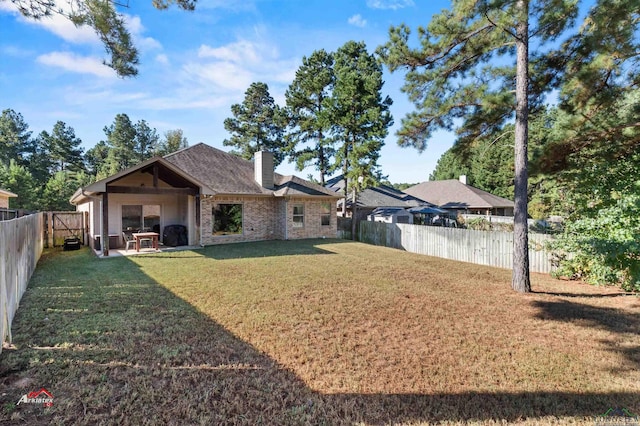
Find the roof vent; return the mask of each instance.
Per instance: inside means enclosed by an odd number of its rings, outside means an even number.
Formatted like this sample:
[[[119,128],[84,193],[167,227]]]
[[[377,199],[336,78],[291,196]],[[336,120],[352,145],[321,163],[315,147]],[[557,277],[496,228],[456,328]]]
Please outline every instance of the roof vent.
[[[462,184],[467,185],[467,176],[465,175],[460,175],[459,178],[459,180]]]
[[[273,153],[266,151],[257,151],[254,155],[254,163],[255,181],[264,188],[269,189],[274,189],[274,164]]]

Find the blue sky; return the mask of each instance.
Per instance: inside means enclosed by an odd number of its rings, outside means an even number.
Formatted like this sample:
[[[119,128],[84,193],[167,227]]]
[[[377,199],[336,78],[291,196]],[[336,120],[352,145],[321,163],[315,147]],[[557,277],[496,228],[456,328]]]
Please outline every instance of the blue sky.
[[[268,84],[271,94],[280,105],[284,105],[284,94],[304,56],[308,56],[316,50],[334,51],[349,40],[364,41],[371,52],[387,40],[389,26],[406,23],[413,29],[428,23],[432,15],[449,6],[449,1],[438,0],[199,0],[195,13],[185,12],[174,8],[164,11],[154,10],[150,0],[129,1],[130,8],[121,10],[126,16],[140,54],[139,76],[132,79],[119,79],[112,70],[100,64],[106,53],[90,28],[77,28],[60,16],[36,22],[26,20],[18,15],[9,1],[0,0],[0,109],[10,108],[21,113],[35,135],[43,130],[50,131],[57,120],[62,120],[75,129],[86,150],[105,138],[103,128],[112,123],[116,114],[125,113],[134,121],[144,119],[162,135],[165,131],[181,128],[191,145],[201,142],[226,150],[222,143],[228,135],[223,126],[224,119],[231,116],[230,105],[242,102],[245,91],[252,82],[260,81]],[[413,107],[401,91],[404,76],[402,72],[390,74],[385,70],[383,94],[393,98],[392,112],[395,121],[382,152],[380,164],[392,183],[426,181],[441,154],[453,144],[454,136],[444,132],[437,133],[424,153],[397,146],[395,134],[401,120]],[[294,166],[285,161],[276,171],[305,177],[314,170],[295,171]]]

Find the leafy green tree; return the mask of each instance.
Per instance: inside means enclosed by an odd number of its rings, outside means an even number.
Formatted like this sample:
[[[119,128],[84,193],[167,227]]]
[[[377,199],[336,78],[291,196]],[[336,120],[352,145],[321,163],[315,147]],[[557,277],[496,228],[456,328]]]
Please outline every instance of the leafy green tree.
[[[61,15],[67,18],[77,27],[88,26],[92,28],[101,40],[110,60],[105,60],[104,64],[114,69],[120,77],[128,77],[137,75],[139,59],[138,51],[134,46],[123,15],[115,7],[126,7],[124,4],[108,0],[67,0],[68,7],[63,9],[56,0],[0,0],[1,1],[9,1],[15,5],[23,16],[37,20],[45,18],[55,14]],[[186,10],[194,10],[197,0],[153,0],[152,4],[159,9],[166,9],[172,4],[176,4],[180,8]]]
[[[15,160],[16,164],[25,166],[28,165],[30,156],[34,150],[34,143],[31,138],[31,132],[28,125],[24,120],[23,116],[11,109],[5,109],[0,116],[0,164],[9,165],[11,160]]]
[[[16,160],[11,159],[8,164],[0,164],[0,188],[5,189],[14,193],[19,197],[10,200],[11,208],[33,210],[38,208],[38,203],[40,198],[41,190],[37,182],[26,167],[17,163]]]
[[[329,102],[335,82],[332,54],[322,49],[312,53],[309,58],[303,57],[303,64],[296,72],[296,77],[285,93],[287,107],[290,115],[289,126],[293,129],[287,136],[288,145],[287,149],[292,159],[296,161],[296,167],[300,171],[312,163],[320,174],[320,184],[324,185],[335,151],[333,145],[333,140],[329,135],[331,128],[331,122],[330,118],[331,106]]]
[[[263,150],[271,151],[274,156],[274,165],[279,165],[285,157],[285,150],[284,131],[286,118],[284,113],[271,97],[267,84],[260,82],[256,82],[251,84],[245,93],[245,98],[242,104],[234,104],[231,108],[233,118],[224,119],[224,127],[231,134],[230,138],[223,141],[223,145],[237,148],[234,152],[246,159],[251,160],[256,152]]]
[[[156,155],[163,156],[187,147],[189,146],[186,137],[183,136],[183,131],[180,129],[176,129],[165,132],[164,137],[159,143],[158,148]]]
[[[467,143],[496,131],[515,116],[515,135],[514,188],[515,204],[513,289],[523,292],[531,291],[528,268],[527,204],[528,115],[530,108],[537,110],[544,101],[544,93],[561,87],[561,104],[566,108],[583,106],[592,103],[603,105],[615,98],[620,80],[638,83],[637,51],[638,11],[634,1],[598,0],[586,15],[584,26],[574,25],[579,11],[579,2],[571,0],[503,0],[454,1],[451,9],[434,16],[428,27],[419,29],[420,49],[409,48],[409,28],[403,25],[392,29],[389,42],[379,50],[382,58],[392,71],[405,66],[408,70],[404,89],[418,109],[406,117],[398,134],[401,146],[413,146],[422,151],[434,130],[458,128],[459,142]],[[529,39],[534,39],[535,50],[529,54]]]
[[[558,198],[564,210],[565,228],[554,244],[561,261],[557,274],[574,278],[580,278],[596,284],[617,284],[626,289],[640,290],[640,179],[640,122],[640,90],[634,89],[616,103],[591,115],[588,122],[583,122],[585,116],[579,110],[574,113],[560,112],[552,134],[554,139],[540,158],[542,170],[555,174],[562,197]]]

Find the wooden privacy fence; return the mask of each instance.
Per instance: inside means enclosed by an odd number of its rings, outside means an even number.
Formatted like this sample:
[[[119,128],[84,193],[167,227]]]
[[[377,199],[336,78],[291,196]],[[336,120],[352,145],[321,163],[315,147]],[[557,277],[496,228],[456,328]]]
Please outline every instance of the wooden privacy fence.
[[[43,235],[43,229],[44,221],[42,212],[16,219],[0,222],[0,339],[3,343],[7,341],[11,342],[11,324],[21,298],[25,291],[30,278],[42,253],[44,244]]]
[[[390,224],[378,222],[361,221],[359,231],[359,241],[371,244],[406,250],[410,252],[478,264],[510,269],[513,265],[512,259],[513,251],[513,232],[486,231],[403,224]],[[550,253],[545,250],[545,244],[553,238],[549,235],[529,233],[529,249],[530,271],[547,273],[553,270]]]
[[[85,235],[89,231],[84,228],[89,225],[86,217],[86,212],[66,211],[54,211],[52,212],[46,212],[44,218],[45,222],[44,227],[45,237],[45,242],[48,248],[55,247],[59,247],[64,246],[65,238],[72,237],[77,237],[84,246],[86,244]]]
[[[352,218],[337,217],[337,238],[346,239],[352,239]]]

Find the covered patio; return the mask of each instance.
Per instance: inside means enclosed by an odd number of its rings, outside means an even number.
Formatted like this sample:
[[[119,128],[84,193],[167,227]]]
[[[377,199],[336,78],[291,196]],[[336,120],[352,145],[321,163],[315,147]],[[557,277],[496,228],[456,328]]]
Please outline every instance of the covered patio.
[[[101,250],[97,250],[93,247],[92,250],[97,257],[101,259],[106,258],[137,256],[141,256],[162,253],[192,250],[199,250],[203,248],[202,246],[198,245],[177,246],[175,247],[167,246],[160,244],[157,250],[152,247],[142,247],[138,253],[135,249],[117,248],[113,248],[109,250],[109,256],[104,256]]]
[[[129,243],[135,234],[145,233],[147,237],[158,241],[160,251],[176,247],[199,247],[200,235],[200,198],[203,186],[193,178],[161,158],[153,158],[133,167],[78,190],[71,200],[79,211],[87,211],[89,215],[89,225],[87,231],[87,239],[91,244],[92,249],[101,257],[146,253],[156,249],[142,248],[138,253]],[[170,241],[163,241],[168,231],[181,230],[180,238],[174,238]]]

